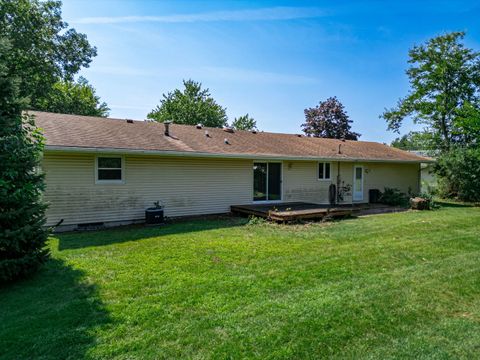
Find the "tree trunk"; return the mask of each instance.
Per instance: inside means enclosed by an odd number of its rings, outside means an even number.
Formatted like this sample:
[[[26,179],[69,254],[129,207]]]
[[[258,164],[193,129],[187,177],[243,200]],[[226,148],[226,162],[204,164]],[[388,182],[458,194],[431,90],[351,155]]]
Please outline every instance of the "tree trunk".
[[[442,114],[441,119],[441,124],[440,122],[441,130],[442,134],[444,138],[445,150],[447,150],[447,152],[450,148],[450,140],[448,131],[446,123],[446,114]]]

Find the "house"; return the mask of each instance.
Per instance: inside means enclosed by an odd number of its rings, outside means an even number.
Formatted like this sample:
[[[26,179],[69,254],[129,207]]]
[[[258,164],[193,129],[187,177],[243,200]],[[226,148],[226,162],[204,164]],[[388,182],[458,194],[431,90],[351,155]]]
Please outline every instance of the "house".
[[[373,142],[312,138],[301,135],[242,131],[141,121],[111,119],[40,112],[30,112],[46,137],[46,145],[42,165],[46,178],[45,200],[50,204],[47,213],[47,226],[61,222],[65,228],[75,228],[78,224],[99,223],[110,225],[142,221],[144,217],[144,210],[160,199],[164,205],[166,216],[172,217],[229,212],[230,206],[236,204],[303,201],[324,204],[329,203],[329,186],[334,183],[341,192],[338,201],[346,204],[369,202],[369,189],[397,188],[404,192],[418,192],[420,185],[420,163],[429,162],[428,158]]]
[[[432,193],[438,186],[438,180],[437,176],[434,171],[434,162],[430,162],[426,163],[421,163],[421,193]],[[432,150],[410,150],[410,152],[423,157],[427,157],[433,160],[438,156],[438,151]]]

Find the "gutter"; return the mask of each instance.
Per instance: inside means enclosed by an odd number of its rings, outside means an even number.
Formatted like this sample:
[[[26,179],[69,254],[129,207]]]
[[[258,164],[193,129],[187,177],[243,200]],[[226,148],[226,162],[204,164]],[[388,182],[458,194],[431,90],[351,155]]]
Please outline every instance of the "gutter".
[[[52,145],[45,145],[45,152],[87,153],[116,154],[142,155],[159,156],[184,157],[207,158],[232,159],[276,160],[321,161],[361,162],[381,162],[404,163],[431,163],[435,160],[422,159],[416,160],[375,159],[355,158],[316,157],[286,156],[271,155],[223,154],[201,152],[177,151],[159,150],[130,149],[118,148],[76,147]]]

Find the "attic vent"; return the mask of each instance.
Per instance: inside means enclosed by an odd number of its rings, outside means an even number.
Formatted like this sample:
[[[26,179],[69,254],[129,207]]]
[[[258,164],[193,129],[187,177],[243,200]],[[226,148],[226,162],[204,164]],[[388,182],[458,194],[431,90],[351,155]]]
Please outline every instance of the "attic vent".
[[[300,134],[295,135],[298,137],[302,137],[302,135]]]
[[[231,127],[225,127],[222,129],[226,132],[230,133],[234,133],[234,129]]]
[[[255,130],[250,131],[253,133],[251,134],[257,134],[257,131]]]
[[[225,138],[224,141],[225,144],[230,144],[227,138]]]
[[[197,130],[198,129],[202,129],[203,125],[199,123],[199,124],[196,125]]]
[[[132,123],[135,122],[131,119],[126,119],[126,122],[128,123]]]

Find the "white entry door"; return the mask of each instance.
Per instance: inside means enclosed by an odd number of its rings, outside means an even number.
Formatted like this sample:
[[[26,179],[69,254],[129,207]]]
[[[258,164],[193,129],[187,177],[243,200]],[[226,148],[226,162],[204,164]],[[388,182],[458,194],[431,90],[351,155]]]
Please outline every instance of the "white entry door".
[[[364,195],[363,196],[364,191],[363,186],[364,188],[363,173],[363,166],[355,165],[354,168],[353,190],[353,200],[356,201],[363,201]]]

